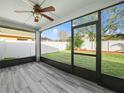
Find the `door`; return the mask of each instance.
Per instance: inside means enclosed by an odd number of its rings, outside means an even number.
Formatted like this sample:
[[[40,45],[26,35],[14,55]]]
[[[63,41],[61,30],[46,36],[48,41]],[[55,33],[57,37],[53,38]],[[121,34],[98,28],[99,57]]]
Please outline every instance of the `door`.
[[[96,66],[98,52],[96,51],[99,50],[95,47],[97,47],[97,32],[98,30],[97,21],[89,23],[88,23],[81,25],[73,27],[73,50],[74,64],[75,66],[83,68],[94,71],[96,71],[96,70],[98,66]]]

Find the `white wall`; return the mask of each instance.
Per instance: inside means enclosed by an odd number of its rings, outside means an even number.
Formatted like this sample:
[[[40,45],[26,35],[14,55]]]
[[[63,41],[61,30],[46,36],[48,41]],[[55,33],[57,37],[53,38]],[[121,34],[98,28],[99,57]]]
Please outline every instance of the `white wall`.
[[[16,58],[21,58],[25,57],[34,56],[35,54],[35,42],[29,41],[14,41],[0,40],[0,59],[7,58],[11,58],[9,57]]]

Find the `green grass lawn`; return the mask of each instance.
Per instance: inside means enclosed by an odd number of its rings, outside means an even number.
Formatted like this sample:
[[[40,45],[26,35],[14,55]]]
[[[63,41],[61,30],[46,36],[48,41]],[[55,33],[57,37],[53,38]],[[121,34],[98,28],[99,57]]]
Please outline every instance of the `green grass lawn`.
[[[102,73],[103,73],[117,77],[122,78],[124,78],[124,54],[113,54],[103,53],[102,56]],[[78,55],[74,55],[74,62],[76,63],[73,63],[77,66],[85,68],[92,70],[95,70],[96,66],[96,58],[94,57],[86,56]],[[69,51],[60,51],[62,52],[58,52],[43,54],[42,56],[47,58],[55,60],[61,62],[68,64],[72,63],[71,62],[71,55]]]
[[[0,61],[11,60],[16,59],[13,57],[7,57],[9,58],[0,59]]]

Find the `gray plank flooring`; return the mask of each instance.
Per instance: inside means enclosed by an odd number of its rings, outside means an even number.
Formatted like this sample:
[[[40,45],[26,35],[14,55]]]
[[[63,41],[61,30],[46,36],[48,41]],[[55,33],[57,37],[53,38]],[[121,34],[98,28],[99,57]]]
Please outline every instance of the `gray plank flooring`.
[[[57,69],[53,67],[41,62],[40,63],[32,62],[34,63],[29,63],[22,65],[10,67],[8,68],[0,69],[0,93],[116,93],[114,92],[99,86],[96,84],[89,81],[83,79],[70,74]]]

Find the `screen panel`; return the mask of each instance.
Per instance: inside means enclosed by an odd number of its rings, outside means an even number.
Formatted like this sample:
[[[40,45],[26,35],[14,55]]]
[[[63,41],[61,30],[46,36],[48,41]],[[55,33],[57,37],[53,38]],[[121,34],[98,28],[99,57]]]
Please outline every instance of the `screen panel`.
[[[88,26],[81,27],[79,28],[75,28],[74,31],[74,64],[77,66],[88,69],[92,70],[96,70],[96,25],[90,25]]]
[[[75,19],[74,21],[73,19],[73,26],[75,26],[87,23],[94,21],[97,21],[98,19],[98,13],[96,12],[91,14]]]
[[[41,56],[46,58],[51,59],[56,61],[65,63],[66,64],[71,64],[71,22],[67,22],[67,23],[62,24],[47,30],[43,31],[41,34]]]
[[[101,22],[102,30],[101,29],[102,33],[102,73],[116,77],[120,78],[124,78],[124,4],[120,4],[118,5],[117,5],[113,7],[106,9],[102,11],[101,12],[101,20],[102,18]]]
[[[20,30],[16,30],[4,28],[1,27],[0,30],[0,60],[9,60],[13,59],[22,58],[26,57],[35,56],[35,33],[22,31]]]

